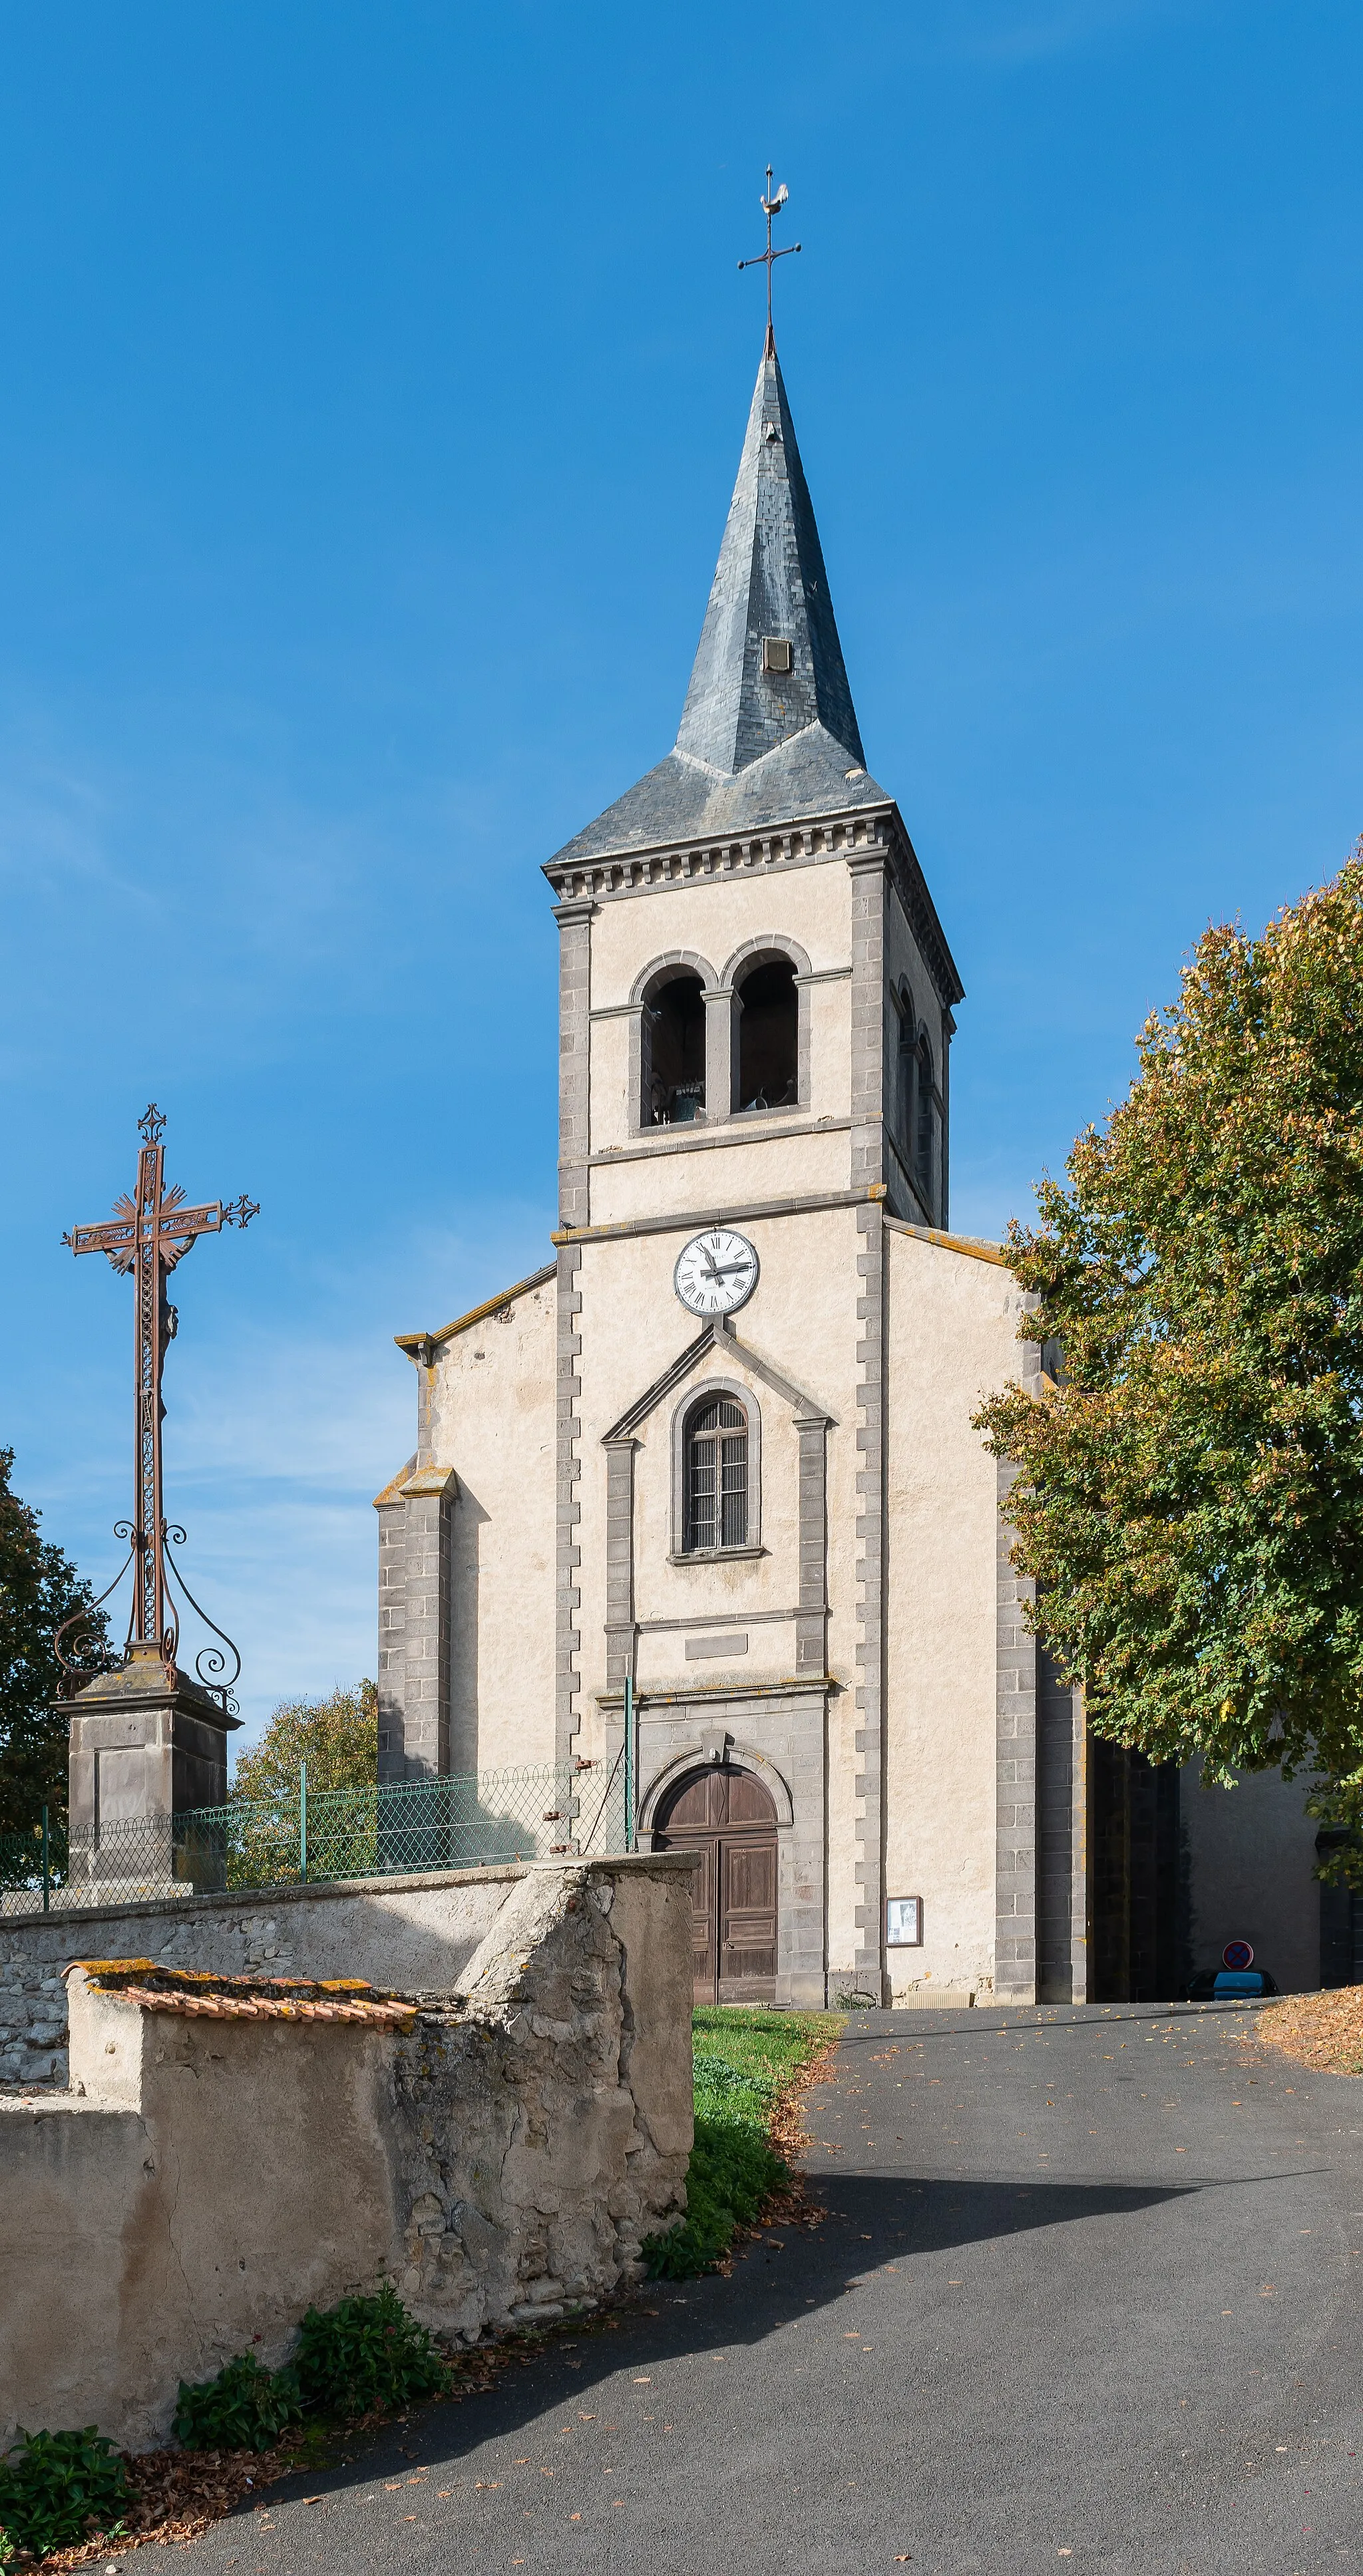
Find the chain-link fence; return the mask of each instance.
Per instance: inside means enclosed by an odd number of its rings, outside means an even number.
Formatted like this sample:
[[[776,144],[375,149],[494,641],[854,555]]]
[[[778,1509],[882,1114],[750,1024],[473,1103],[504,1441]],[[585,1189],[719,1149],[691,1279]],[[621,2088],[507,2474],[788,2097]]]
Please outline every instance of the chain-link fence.
[[[0,1914],[71,1909],[224,1890],[260,1888],[627,1850],[623,1768],[617,1765],[530,1766],[357,1789],[310,1792],[304,1771],[295,1790],[276,1799],[229,1801],[164,1819],[109,1820],[94,1835],[67,1834],[47,1817],[31,1834],[0,1837]]]
[[[51,1891],[65,1882],[67,1849],[64,1827],[44,1809],[40,1823],[27,1833],[0,1833],[0,1914],[26,1912],[47,1904]]]

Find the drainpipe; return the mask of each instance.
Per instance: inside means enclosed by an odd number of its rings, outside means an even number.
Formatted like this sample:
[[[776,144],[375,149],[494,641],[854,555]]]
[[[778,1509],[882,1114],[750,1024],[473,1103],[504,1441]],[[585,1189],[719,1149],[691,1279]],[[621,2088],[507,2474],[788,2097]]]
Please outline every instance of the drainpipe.
[[[634,1687],[632,1675],[627,1673],[624,1683],[624,1832],[626,1853],[634,1852],[635,1847],[635,1744]]]

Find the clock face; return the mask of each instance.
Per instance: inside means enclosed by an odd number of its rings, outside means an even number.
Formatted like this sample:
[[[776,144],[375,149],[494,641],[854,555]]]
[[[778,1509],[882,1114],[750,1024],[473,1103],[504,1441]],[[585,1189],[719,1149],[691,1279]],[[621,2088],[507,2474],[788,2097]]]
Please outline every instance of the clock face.
[[[712,1228],[694,1237],[684,1246],[674,1269],[674,1287],[679,1300],[691,1313],[705,1317],[735,1312],[751,1296],[759,1278],[759,1261],[754,1247],[740,1233],[724,1228]]]

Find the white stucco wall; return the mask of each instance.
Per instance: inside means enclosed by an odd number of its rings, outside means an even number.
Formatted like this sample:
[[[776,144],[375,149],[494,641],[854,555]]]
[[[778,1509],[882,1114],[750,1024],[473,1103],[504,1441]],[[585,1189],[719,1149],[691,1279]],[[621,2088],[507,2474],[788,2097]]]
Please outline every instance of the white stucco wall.
[[[304,2310],[391,2281],[417,2317],[453,2339],[551,2319],[638,2276],[640,2239],[680,2210],[691,2137],[689,1860],[672,1855],[490,1874],[488,1922],[460,1971],[462,1983],[397,2030],[300,2019],[195,2018],[109,1991],[70,1968],[71,2089],[0,2099],[1,2443],[16,2427],[91,2424],[133,2449],[166,2440],[180,2378],[206,2378],[245,2348],[273,2367],[287,2357]],[[362,1939],[345,1964],[352,1977],[372,1968]]]
[[[499,1307],[440,1346],[435,1365],[432,1410],[432,1454],[438,1466],[455,1469],[459,1488],[451,1526],[451,1696],[450,1769],[459,1773],[554,1760],[555,1291],[552,1279]]]
[[[887,1952],[892,1989],[901,1993],[924,1983],[986,1990],[993,1977],[996,1784],[996,1466],[969,1420],[983,1397],[1018,1369],[1018,1292],[1002,1265],[889,1228],[888,1233],[887,1336],[889,1403],[887,1450],[887,1895],[922,1898],[924,1946]]]
[[[748,942],[778,931],[801,942],[816,969],[845,963],[850,952],[849,875],[841,859],[830,858],[811,865],[785,868],[777,876],[725,877],[712,883],[692,881],[672,891],[666,888],[601,906],[592,924],[592,1004],[597,1008],[627,1001],[638,977],[655,957],[682,949],[698,952],[720,976],[734,953]]]
[[[594,1169],[590,1180],[593,1224],[619,1223],[669,1212],[695,1212],[699,1223],[708,1222],[707,1211],[727,1205],[761,1203],[792,1196],[841,1192],[848,1187],[849,1139],[845,1125],[821,1129],[816,1119],[802,1120],[798,1112],[767,1111],[736,1118],[718,1131],[722,1141],[696,1151],[689,1142],[683,1150],[651,1150],[646,1140],[642,1151]],[[759,1131],[763,1121],[779,1132],[765,1136]],[[801,1132],[786,1132],[797,1121]]]

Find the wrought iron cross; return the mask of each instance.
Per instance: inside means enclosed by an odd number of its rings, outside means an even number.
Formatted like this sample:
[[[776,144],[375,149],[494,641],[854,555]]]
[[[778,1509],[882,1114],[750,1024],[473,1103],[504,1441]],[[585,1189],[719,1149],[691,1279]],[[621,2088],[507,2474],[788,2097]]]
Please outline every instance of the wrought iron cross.
[[[765,354],[768,359],[776,355],[772,314],[772,267],[778,258],[801,252],[800,242],[774,250],[772,244],[772,219],[788,201],[789,192],[785,182],[772,194],[772,165],[766,165],[766,189],[760,199],[766,218],[767,243],[764,253],[738,262],[739,272],[748,267],[761,264],[766,267],[767,319]]]
[[[185,1206],[183,1188],[164,1189],[163,1118],[153,1103],[138,1124],[141,1138],[135,1193],[117,1199],[111,1221],[74,1228],[61,1239],[76,1255],[103,1250],[116,1273],[134,1276],[136,1367],[136,1453],[134,1514],[128,1535],[136,1582],[127,1646],[157,1653],[168,1666],[174,1664],[178,1626],[167,1595],[165,1552],[167,1531],[162,1490],[161,1384],[166,1345],[175,1336],[178,1318],[166,1295],[166,1279],[201,1235],[247,1224],[260,1208],[243,1194],[236,1202]]]

